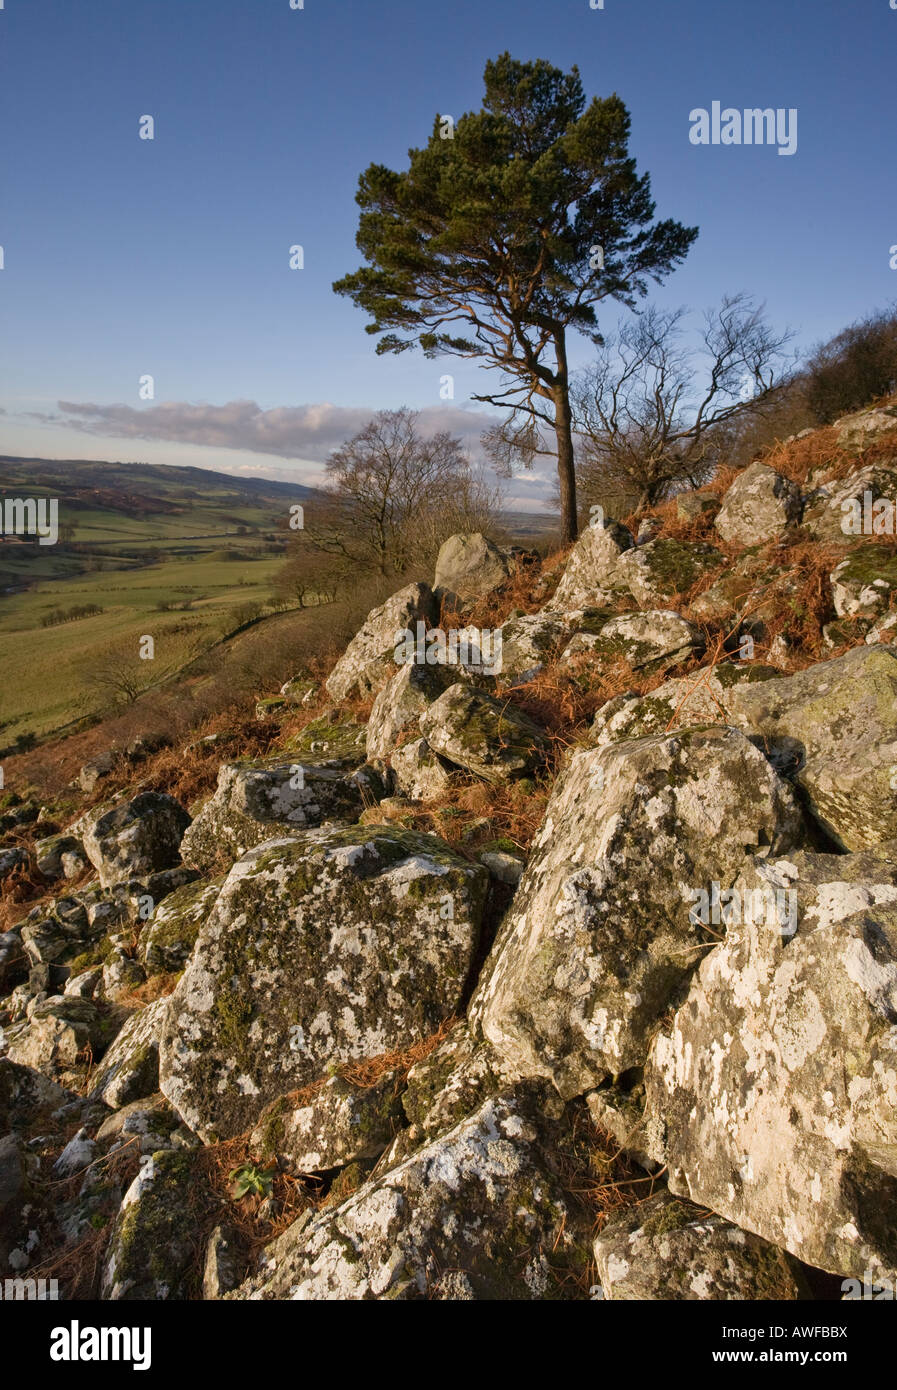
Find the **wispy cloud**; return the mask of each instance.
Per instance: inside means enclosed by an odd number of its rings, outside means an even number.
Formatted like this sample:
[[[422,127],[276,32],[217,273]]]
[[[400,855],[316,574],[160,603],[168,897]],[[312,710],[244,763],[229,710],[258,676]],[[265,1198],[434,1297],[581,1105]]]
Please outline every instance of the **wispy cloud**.
[[[323,462],[334,449],[365,425],[374,412],[370,408],[337,406],[326,402],[293,407],[277,407],[265,410],[252,400],[236,400],[221,405],[162,402],[138,408],[122,404],[102,405],[95,403],[58,401],[59,414],[31,416],[45,423],[53,423],[94,436],[164,441],[261,453],[287,458]],[[491,419],[484,413],[447,405],[421,409],[421,427],[428,433],[445,429],[459,436],[470,451],[478,455],[480,435]]]
[[[324,468],[313,469],[311,465],[324,463],[333,450],[364,426],[375,412],[373,407],[344,407],[325,402],[293,407],[262,408],[252,400],[235,400],[220,405],[172,401],[149,404],[140,408],[122,404],[109,405],[59,400],[57,412],[28,412],[25,418],[99,438],[151,441],[219,450],[223,449],[304,462],[311,471],[303,480],[314,484],[324,480]],[[427,435],[443,429],[460,438],[475,464],[486,465],[480,435],[495,417],[484,412],[446,403],[420,409],[420,427]],[[551,499],[552,466],[540,463],[530,472],[517,472],[505,490],[505,506],[525,510],[538,509]],[[283,468],[244,459],[234,460],[229,471],[240,474],[294,479],[296,466]]]

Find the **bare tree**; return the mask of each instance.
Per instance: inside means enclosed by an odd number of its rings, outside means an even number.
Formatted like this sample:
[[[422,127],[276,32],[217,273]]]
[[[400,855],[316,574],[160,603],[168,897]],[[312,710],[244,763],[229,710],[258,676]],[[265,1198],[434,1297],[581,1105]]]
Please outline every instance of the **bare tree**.
[[[604,343],[594,364],[576,377],[573,393],[575,423],[581,438],[580,483],[585,499],[609,490],[632,494],[638,510],[656,503],[682,483],[695,487],[708,480],[720,460],[734,422],[771,410],[790,377],[785,351],[791,332],[774,332],[748,295],[726,297],[719,308],[707,312],[698,345],[690,348],[684,340],[684,310],[662,311],[652,307],[635,317]]]
[[[334,570],[340,570],[345,584],[368,574],[389,581],[413,568],[430,568],[442,541],[454,531],[494,528],[499,497],[476,476],[459,440],[442,431],[426,438],[419,432],[419,414],[406,408],[378,412],[367,425],[328,459],[324,500],[306,508],[305,528],[292,542],[283,582],[290,583],[291,567],[306,576],[315,563],[295,558],[300,554],[320,557],[320,591],[333,593]]]
[[[83,682],[87,690],[113,707],[125,706],[134,703],[153,682],[153,676],[158,676],[159,672],[152,672],[147,668],[155,663],[142,662],[138,653],[136,639],[129,641],[120,641],[91,656],[83,665]]]

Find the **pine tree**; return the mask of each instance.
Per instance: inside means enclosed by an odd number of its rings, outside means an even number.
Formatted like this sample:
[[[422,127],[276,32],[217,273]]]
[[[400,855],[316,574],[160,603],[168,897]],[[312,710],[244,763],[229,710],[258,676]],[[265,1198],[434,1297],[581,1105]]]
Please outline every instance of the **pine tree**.
[[[577,517],[567,338],[572,329],[601,344],[595,305],[607,297],[633,308],[652,278],[658,283],[685,257],[698,232],[671,220],[655,221],[648,174],[638,176],[628,149],[631,117],[618,95],[586,102],[577,67],[567,74],[543,60],[524,64],[506,53],[486,65],[483,109],[453,121],[437,115],[427,147],[409,150],[409,168],[403,174],[374,163],[361,175],[356,199],[361,209],[356,243],[368,264],[333,284],[372,317],[366,331],[380,335],[377,352],[400,352],[418,345],[428,357],[445,352],[482,360],[485,367],[501,371],[501,388],[472,398],[511,411],[499,433],[505,449],[531,463],[545,426],[555,434],[564,539],[576,539]]]

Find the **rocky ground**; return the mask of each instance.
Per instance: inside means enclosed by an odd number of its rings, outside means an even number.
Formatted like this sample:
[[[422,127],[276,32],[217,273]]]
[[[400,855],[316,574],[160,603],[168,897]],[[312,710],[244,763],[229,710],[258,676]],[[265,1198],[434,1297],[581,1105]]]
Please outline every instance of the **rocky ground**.
[[[227,737],[204,747],[220,763],[215,790],[183,804],[163,782],[153,746],[95,759],[78,778],[79,814],[6,791],[0,861],[0,1277],[57,1278],[61,1297],[113,1299],[794,1299],[839,1297],[842,1279],[897,1281],[897,678],[896,407],[885,405],[788,442],[745,470],[659,507],[635,532],[618,522],[591,526],[569,554],[548,565],[474,535],[446,542],[433,584],[411,583],[371,614],[322,685],[304,673],[258,703],[257,718],[270,732],[266,757],[220,759]],[[414,633],[417,659],[396,662],[397,632]],[[436,630],[467,633],[459,652],[430,638]]]

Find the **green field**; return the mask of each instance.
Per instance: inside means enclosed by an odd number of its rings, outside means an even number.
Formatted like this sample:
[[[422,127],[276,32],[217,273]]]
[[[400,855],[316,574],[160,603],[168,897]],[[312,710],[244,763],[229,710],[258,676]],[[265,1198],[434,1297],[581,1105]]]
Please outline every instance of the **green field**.
[[[91,676],[109,649],[133,662],[141,683],[155,684],[213,645],[271,597],[273,581],[282,564],[290,504],[308,501],[309,489],[262,481],[234,479],[209,471],[89,462],[1,459],[0,496],[57,497],[62,538],[54,547],[0,538],[0,746],[8,746],[21,734],[45,735],[103,707],[109,700]],[[42,625],[50,614],[94,604],[103,612],[52,626]],[[156,649],[152,661],[140,660],[140,638],[152,635]]]

